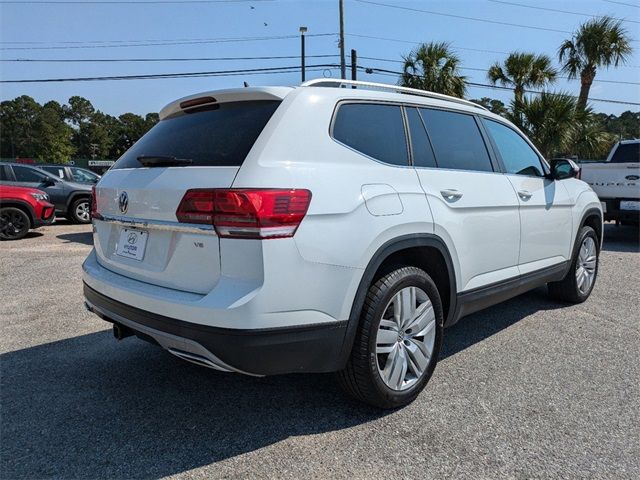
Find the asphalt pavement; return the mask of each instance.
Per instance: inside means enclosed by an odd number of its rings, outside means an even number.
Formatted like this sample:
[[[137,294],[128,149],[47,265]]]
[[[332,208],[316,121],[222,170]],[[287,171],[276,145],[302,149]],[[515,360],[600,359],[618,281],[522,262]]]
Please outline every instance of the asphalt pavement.
[[[551,301],[542,288],[466,318],[445,332],[445,347],[431,382],[414,404],[400,410],[380,412],[352,401],[341,392],[330,375],[295,375],[255,378],[217,372],[186,363],[153,346],[133,338],[115,341],[107,324],[84,310],[81,286],[81,263],[91,249],[90,227],[59,222],[30,234],[25,240],[0,243],[0,479],[27,478],[388,478],[640,478],[640,248],[637,228],[607,225],[597,284],[589,301],[574,307]]]

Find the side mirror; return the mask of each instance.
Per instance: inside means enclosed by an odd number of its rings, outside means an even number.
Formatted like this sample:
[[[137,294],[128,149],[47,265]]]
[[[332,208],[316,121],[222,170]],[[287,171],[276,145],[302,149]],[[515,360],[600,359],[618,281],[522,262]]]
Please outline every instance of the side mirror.
[[[580,178],[580,173],[581,169],[575,162],[569,159],[561,158],[557,159],[552,159],[550,162],[550,166],[551,172],[549,177],[554,180],[561,180],[571,178]]]
[[[56,182],[54,179],[50,178],[46,178],[42,181],[42,185],[45,187],[55,186]]]

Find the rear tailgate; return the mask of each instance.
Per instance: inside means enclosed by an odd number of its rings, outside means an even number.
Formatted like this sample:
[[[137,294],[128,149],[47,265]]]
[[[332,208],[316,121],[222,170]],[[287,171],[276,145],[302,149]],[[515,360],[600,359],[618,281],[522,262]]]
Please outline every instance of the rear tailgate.
[[[605,199],[623,198],[630,199],[640,199],[640,163],[581,163],[581,179],[589,184],[593,189],[600,199]]]
[[[257,100],[255,92],[248,92],[246,101],[239,100],[237,95],[229,102],[222,103],[210,96],[205,98],[215,100],[205,105],[190,101],[187,105],[197,104],[191,111],[165,107],[165,117],[121,157],[96,187],[97,216],[94,220],[95,230],[94,243],[99,263],[108,269],[133,279],[169,288],[201,294],[206,294],[214,288],[220,276],[219,241],[212,226],[179,223],[175,213],[186,191],[197,188],[227,188],[231,186],[240,167],[281,101],[273,99]],[[190,161],[185,166],[144,166],[138,158],[158,156]]]

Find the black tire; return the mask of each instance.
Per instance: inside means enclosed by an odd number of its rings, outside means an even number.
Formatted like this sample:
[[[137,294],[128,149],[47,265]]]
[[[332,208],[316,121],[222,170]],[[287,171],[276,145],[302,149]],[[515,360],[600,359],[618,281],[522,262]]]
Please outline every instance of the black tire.
[[[590,296],[597,279],[599,255],[600,251],[599,239],[594,229],[584,225],[577,236],[572,259],[570,267],[566,275],[561,281],[549,283],[548,288],[549,295],[553,298],[562,301],[572,303],[582,303]],[[595,267],[593,271],[593,279],[588,288],[581,290],[578,285],[577,272],[580,260],[580,252],[583,244],[587,238],[591,238],[595,244]]]
[[[75,223],[82,224],[86,224],[91,222],[90,211],[90,206],[91,206],[89,197],[83,197],[73,201],[70,207],[67,215],[70,220]]]
[[[369,287],[360,316],[360,320],[351,354],[345,369],[338,373],[338,380],[343,389],[352,397],[376,407],[385,409],[401,407],[413,401],[423,389],[429,380],[435,368],[441,348],[443,333],[443,313],[441,300],[436,285],[427,273],[417,267],[401,266],[388,273]],[[417,287],[427,295],[432,304],[435,320],[435,338],[433,348],[426,368],[414,384],[405,390],[394,390],[385,384],[378,369],[378,355],[376,351],[377,332],[383,316],[395,294],[407,287]]]
[[[5,240],[17,240],[25,237],[31,227],[31,222],[28,214],[19,208],[11,207],[5,207],[0,209],[0,239]]]

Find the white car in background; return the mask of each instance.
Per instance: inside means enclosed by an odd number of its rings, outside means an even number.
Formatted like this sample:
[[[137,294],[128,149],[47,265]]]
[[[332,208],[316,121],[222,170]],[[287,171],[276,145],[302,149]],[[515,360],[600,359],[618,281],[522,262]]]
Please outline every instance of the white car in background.
[[[640,218],[640,139],[618,141],[613,147],[605,162],[587,162],[581,163],[581,178],[591,186],[602,202],[605,220],[614,220],[621,223],[638,225]]]
[[[362,401],[385,409],[412,402],[435,371],[445,328],[469,314],[547,283],[551,295],[568,302],[586,301],[595,284],[602,236],[602,210],[594,190],[576,177],[580,169],[571,161],[558,159],[549,165],[526,137],[508,121],[469,101],[423,91],[363,82],[315,80],[298,87],[258,87],[207,92],[178,100],[161,109],[160,122],[125,153],[97,184],[93,197],[94,249],[84,263],[84,292],[88,309],[113,324],[117,339],[132,335],[154,342],[178,357],[215,369],[258,376],[297,372],[336,372],[346,391]]]

